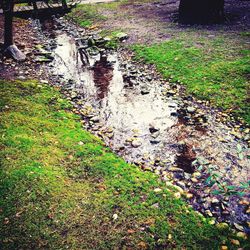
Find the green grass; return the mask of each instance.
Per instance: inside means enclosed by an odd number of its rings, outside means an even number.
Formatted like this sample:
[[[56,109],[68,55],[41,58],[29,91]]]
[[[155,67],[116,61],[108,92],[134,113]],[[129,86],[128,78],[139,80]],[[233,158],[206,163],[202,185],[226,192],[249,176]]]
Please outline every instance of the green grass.
[[[225,109],[231,109],[234,114],[244,118],[246,122],[250,123],[250,105],[248,100],[250,91],[248,78],[250,73],[250,55],[249,50],[245,49],[242,44],[222,35],[211,38],[206,37],[206,33],[198,37],[198,32],[192,32],[188,31],[181,33],[175,38],[169,41],[149,46],[141,45],[137,45],[133,46],[137,59],[143,59],[148,63],[155,64],[158,70],[166,79],[170,78],[173,82],[178,81],[187,86],[187,92],[193,94],[199,98],[208,100],[215,106]]]
[[[82,129],[80,119],[70,111],[71,105],[65,101],[56,89],[30,81],[26,82],[8,82],[0,81],[0,177],[0,249],[116,249],[120,248],[145,249],[208,249],[217,249],[223,244],[229,245],[229,240],[234,237],[228,229],[219,229],[215,226],[209,224],[209,220],[196,213],[181,200],[173,197],[173,191],[167,190],[154,174],[147,172],[143,172],[136,167],[128,164],[114,154],[97,138]],[[154,188],[161,188],[162,192],[156,193]],[[114,214],[118,215],[117,220],[112,219]],[[153,204],[158,204],[159,208],[154,208]]]

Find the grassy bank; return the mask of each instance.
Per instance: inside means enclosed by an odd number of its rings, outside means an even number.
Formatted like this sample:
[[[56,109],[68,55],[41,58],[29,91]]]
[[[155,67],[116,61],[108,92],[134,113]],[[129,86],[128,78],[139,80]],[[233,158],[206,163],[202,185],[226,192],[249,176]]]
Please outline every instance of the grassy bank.
[[[248,77],[250,73],[250,54],[239,41],[233,40],[224,35],[217,36],[213,38],[208,39],[208,34],[191,31],[188,31],[179,33],[178,37],[166,42],[149,46],[141,45],[132,47],[136,53],[137,58],[143,59],[148,63],[154,64],[166,79],[170,78],[173,82],[178,81],[187,87],[187,92],[193,94],[201,99],[209,100],[215,106],[226,110],[230,110],[238,116],[242,117],[250,124],[250,104],[248,100],[250,88]]]
[[[78,117],[70,112],[70,106],[55,89],[32,82],[6,82],[0,81],[0,88],[0,161],[1,165],[0,174],[0,249],[116,249],[120,248],[145,249],[208,249],[217,249],[222,245],[230,245],[230,240],[234,238],[227,228],[210,225],[209,220],[200,216],[179,199],[174,198],[173,191],[167,190],[163,183],[159,182],[154,174],[147,172],[143,172],[114,155],[108,148],[104,147],[101,141],[81,128],[81,124]]]

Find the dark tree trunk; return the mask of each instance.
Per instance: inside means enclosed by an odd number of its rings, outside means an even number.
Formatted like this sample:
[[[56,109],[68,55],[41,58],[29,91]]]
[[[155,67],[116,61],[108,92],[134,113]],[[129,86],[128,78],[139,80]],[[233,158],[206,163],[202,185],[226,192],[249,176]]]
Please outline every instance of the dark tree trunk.
[[[223,21],[224,17],[224,0],[180,0],[179,11],[179,19],[181,23],[197,24],[216,23]]]
[[[12,0],[7,1],[5,0],[4,3],[4,7],[3,5],[4,11],[4,17],[5,15],[4,24],[4,47],[6,48],[13,44],[13,13],[14,1]]]

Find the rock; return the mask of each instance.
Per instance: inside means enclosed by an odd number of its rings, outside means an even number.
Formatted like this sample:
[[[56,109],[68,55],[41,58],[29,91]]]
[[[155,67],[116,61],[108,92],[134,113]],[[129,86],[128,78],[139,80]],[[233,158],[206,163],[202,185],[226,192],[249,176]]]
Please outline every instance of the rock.
[[[156,203],[151,206],[151,207],[155,208],[159,208],[159,203]]]
[[[200,177],[201,175],[201,173],[197,172],[195,172],[191,175],[194,177]]]
[[[157,144],[161,142],[161,140],[155,139],[150,139],[150,143],[153,144]]]
[[[187,108],[187,112],[192,114],[193,113],[197,110],[196,109],[195,107],[190,106],[188,107]]]
[[[50,83],[46,80],[40,80],[40,83],[46,84]]]
[[[100,121],[100,118],[97,116],[95,116],[93,117],[89,120],[93,122],[96,123]]]
[[[180,192],[176,192],[175,194],[174,192],[174,197],[178,199],[181,198],[181,193]]]
[[[228,250],[228,247],[226,245],[222,245],[224,246],[221,246],[221,250]]]
[[[131,145],[135,148],[139,147],[143,144],[142,143],[139,139],[134,139],[131,143]]]
[[[173,90],[169,90],[165,93],[169,96],[174,96],[176,93],[177,92]]]
[[[213,215],[210,210],[205,210],[205,212],[208,216],[212,217]]]
[[[127,36],[129,35],[123,32],[120,32],[116,34],[115,37],[119,39],[121,41],[128,39],[129,36]]]
[[[191,193],[186,193],[186,198],[189,199],[193,198],[193,194]]]
[[[215,220],[213,219],[209,221],[210,226],[211,225],[215,225]]]
[[[184,172],[184,170],[180,168],[176,167],[170,167],[168,170],[172,172]]]
[[[163,191],[162,190],[161,188],[155,188],[154,191],[155,193],[159,193]]]
[[[20,80],[26,80],[26,77],[24,76],[18,76],[17,79]]]
[[[118,219],[118,215],[117,214],[113,214],[112,218],[114,219],[112,220],[117,220]]]
[[[191,180],[193,183],[197,183],[199,181],[195,178],[191,178]]]
[[[247,234],[243,232],[239,232],[235,235],[238,237],[243,239],[247,239]]]
[[[6,49],[5,53],[9,55],[15,60],[20,62],[21,61],[25,61],[26,59],[26,58],[25,54],[20,51],[17,47],[16,45],[11,45]]]
[[[216,226],[217,228],[221,230],[224,230],[230,227],[229,226],[227,223],[223,222],[222,223],[218,223]]]
[[[230,240],[233,245],[235,245],[239,246],[240,244],[239,240],[232,239]]]
[[[156,131],[158,132],[151,133],[151,137],[155,139],[156,138],[160,135],[160,131]]]
[[[141,90],[141,94],[144,95],[151,93],[150,92],[148,87],[142,87]]]
[[[149,124],[149,129],[150,133],[154,133],[159,131],[161,129],[152,124]]]
[[[236,229],[243,232],[244,231],[244,227],[236,223],[233,223]]]
[[[213,198],[211,201],[212,204],[219,204],[219,200],[217,198]]]

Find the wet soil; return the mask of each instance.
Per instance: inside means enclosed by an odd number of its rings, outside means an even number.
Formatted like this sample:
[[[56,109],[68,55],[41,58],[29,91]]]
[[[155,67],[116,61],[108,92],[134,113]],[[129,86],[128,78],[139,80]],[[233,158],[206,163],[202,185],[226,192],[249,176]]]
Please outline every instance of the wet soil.
[[[128,162],[133,163],[145,171],[152,171],[159,175],[166,183],[177,186],[179,191],[185,196],[193,207],[207,216],[215,217],[219,221],[226,221],[234,225],[240,230],[249,231],[247,221],[249,217],[248,209],[249,203],[247,192],[241,196],[234,194],[213,192],[218,191],[221,184],[237,186],[234,191],[247,191],[240,188],[241,183],[247,183],[250,175],[249,170],[248,147],[244,140],[248,135],[247,129],[240,124],[227,123],[221,123],[222,117],[228,115],[213,109],[206,103],[185,95],[181,86],[176,83],[161,79],[152,66],[140,64],[133,61],[133,55],[125,49],[114,51],[108,49],[103,46],[102,39],[96,31],[91,32],[74,27],[61,19],[60,21],[54,20],[43,21],[40,27],[40,36],[43,41],[45,49],[53,53],[54,60],[49,64],[50,80],[58,86],[75,107],[75,112],[82,116],[84,128],[101,137],[110,148]],[[214,184],[208,181],[215,173],[218,176]],[[90,40],[94,40],[99,46],[88,45]],[[235,131],[235,127],[239,128],[240,133]]]

